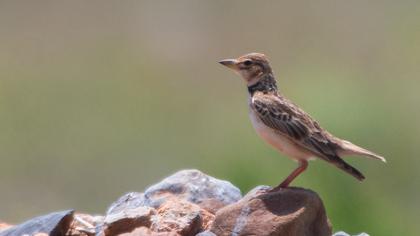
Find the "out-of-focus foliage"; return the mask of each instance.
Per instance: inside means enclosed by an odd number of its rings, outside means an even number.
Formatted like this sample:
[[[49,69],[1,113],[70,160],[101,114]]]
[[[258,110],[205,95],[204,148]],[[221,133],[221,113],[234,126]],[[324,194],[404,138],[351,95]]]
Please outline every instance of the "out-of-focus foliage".
[[[348,160],[366,174],[367,179],[363,184],[321,161],[311,162],[310,169],[293,184],[316,190],[323,199],[335,229],[354,233],[365,231],[373,235],[413,235],[420,231],[418,222],[420,191],[420,159],[418,155],[420,126],[420,1],[151,1],[1,1],[0,9],[0,219],[10,222],[19,222],[29,217],[58,209],[75,208],[81,211],[103,213],[109,203],[126,191],[138,191],[179,169],[196,168],[216,177],[229,180],[245,192],[257,184],[275,185],[295,167],[295,163],[277,153],[261,141],[253,131],[247,116],[246,89],[239,77],[217,64],[217,60],[255,51],[267,54],[271,60],[282,92],[312,114],[322,125],[333,133],[384,155],[389,164],[354,157]]]

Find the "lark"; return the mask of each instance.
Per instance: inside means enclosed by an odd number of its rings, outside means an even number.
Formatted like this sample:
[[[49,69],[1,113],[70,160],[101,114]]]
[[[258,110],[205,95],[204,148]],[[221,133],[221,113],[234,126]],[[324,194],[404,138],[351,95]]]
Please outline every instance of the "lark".
[[[348,155],[357,155],[379,160],[386,162],[385,158],[345,140],[336,137],[331,134],[320,126],[311,116],[285,97],[279,92],[274,75],[268,60],[264,54],[256,53],[250,53],[235,59],[226,59],[219,62],[221,64],[233,70],[241,76],[247,85],[249,96],[248,102],[249,106],[249,114],[252,124],[259,136],[278,151],[291,158],[299,163],[298,167],[283,181],[276,187],[270,191],[276,191],[282,188],[288,187],[290,183],[308,167],[308,161],[317,158],[325,161],[333,165],[356,178],[360,181],[364,180],[365,176],[355,168],[344,161],[341,157]]]

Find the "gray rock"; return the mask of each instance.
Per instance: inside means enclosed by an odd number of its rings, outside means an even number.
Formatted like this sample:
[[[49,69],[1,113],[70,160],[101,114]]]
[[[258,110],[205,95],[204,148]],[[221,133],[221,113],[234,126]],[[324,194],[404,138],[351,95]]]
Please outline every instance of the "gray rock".
[[[134,209],[143,206],[149,206],[149,205],[146,201],[143,193],[133,192],[131,192],[126,194],[121,197],[116,201],[113,203],[111,205],[108,209],[106,214],[109,215],[117,213],[127,209]]]
[[[340,232],[336,232],[333,236],[352,236],[342,231],[338,231]],[[361,233],[357,235],[353,235],[356,236],[369,236],[369,234],[365,233]]]
[[[198,170],[182,170],[164,179],[160,182],[148,188],[145,193],[133,192],[128,193],[121,197],[109,207],[106,214],[104,224],[98,228],[99,235],[110,235],[117,232],[120,233],[129,232],[127,228],[123,228],[124,225],[129,225],[128,229],[133,230],[132,226],[139,227],[143,226],[149,228],[155,232],[176,232],[181,235],[193,235],[198,232],[206,229],[213,220],[215,211],[225,206],[238,201],[242,198],[240,190],[227,181],[220,180],[206,175]],[[144,214],[143,209],[147,209],[150,214]]]
[[[195,235],[197,236],[218,236],[216,234],[212,233],[213,232],[206,230],[208,231],[204,231],[198,234]]]
[[[92,215],[80,213],[75,213],[73,218],[73,222],[71,223],[70,228],[67,232],[67,235],[77,235],[81,236],[88,235],[95,235],[97,231],[97,227],[98,227],[103,224],[104,218],[103,216],[97,215],[92,216]]]
[[[148,188],[144,193],[145,203],[153,207],[157,207],[165,201],[169,195],[175,195],[179,198],[193,203],[198,204],[211,200],[217,201],[223,205],[227,205],[236,202],[241,199],[242,195],[239,189],[227,181],[217,179],[207,175],[197,170],[182,170],[166,178],[160,182]]]
[[[340,232],[336,232],[333,236],[352,236],[342,231],[338,231]]]
[[[67,232],[73,219],[73,215],[74,211],[72,210],[66,210],[68,211],[57,212],[51,213],[47,215],[37,217],[29,220],[21,224],[12,227],[0,232],[0,236],[7,236],[26,235],[45,234],[54,236],[58,236],[65,235]]]
[[[141,207],[133,208],[121,209],[119,212],[115,211],[111,214],[106,215],[102,228],[98,235],[115,235],[123,233],[131,232],[133,230],[138,227],[150,227],[152,221],[152,217],[156,214],[156,210],[150,207],[140,206]]]
[[[142,206],[152,207],[156,209],[171,197],[175,197],[179,199],[188,201],[197,204],[212,213],[224,206],[236,202],[242,198],[240,190],[229,182],[211,177],[197,170],[182,170],[164,179],[160,182],[147,188],[145,193],[133,192],[128,193],[121,197],[108,208],[107,214],[113,214],[122,210],[123,209],[133,209]]]

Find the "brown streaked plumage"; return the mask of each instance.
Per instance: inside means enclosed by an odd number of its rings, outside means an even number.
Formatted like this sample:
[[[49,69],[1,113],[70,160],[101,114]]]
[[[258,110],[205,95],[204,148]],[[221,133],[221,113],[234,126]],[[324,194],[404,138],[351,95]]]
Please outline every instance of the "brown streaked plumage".
[[[228,59],[218,62],[232,69],[240,75],[241,75],[247,84],[249,93],[249,114],[253,125],[259,135],[267,142],[280,152],[290,157],[299,162],[299,167],[292,172],[282,183],[273,190],[286,187],[301,173],[307,168],[308,161],[314,157],[319,158],[337,167],[361,181],[365,178],[361,172],[344,161],[340,156],[349,155],[358,155],[380,160],[386,162],[384,158],[372,152],[355,145],[348,141],[337,138],[324,129],[312,118],[305,112],[292,102],[279,93],[273,73],[268,60],[263,54],[257,53],[250,53],[235,59]]]

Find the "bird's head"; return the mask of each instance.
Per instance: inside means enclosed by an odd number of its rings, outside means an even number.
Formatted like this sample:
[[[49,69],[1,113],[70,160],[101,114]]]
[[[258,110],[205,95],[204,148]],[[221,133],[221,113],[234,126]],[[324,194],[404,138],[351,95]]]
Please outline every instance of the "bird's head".
[[[237,73],[243,77],[248,86],[252,85],[258,82],[264,75],[272,73],[271,66],[270,68],[269,62],[265,55],[260,53],[250,53],[235,59],[227,59],[219,61],[219,63],[233,70]]]

